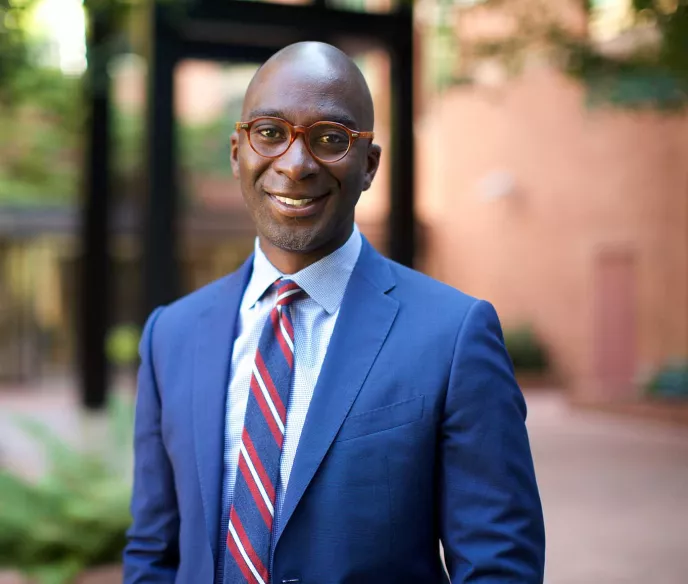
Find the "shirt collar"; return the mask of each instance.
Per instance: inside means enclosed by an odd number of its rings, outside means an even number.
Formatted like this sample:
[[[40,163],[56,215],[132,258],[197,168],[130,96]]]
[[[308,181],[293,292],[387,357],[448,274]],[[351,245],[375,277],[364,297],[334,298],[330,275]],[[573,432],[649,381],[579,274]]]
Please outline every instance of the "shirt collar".
[[[327,256],[296,273],[287,277],[298,285],[329,314],[334,314],[341,305],[348,282],[358,259],[362,245],[362,237],[358,228],[355,224],[353,232],[345,244]],[[261,249],[256,237],[254,258],[252,275],[244,294],[242,305],[246,307],[253,307],[276,280],[284,276],[277,268],[272,265]]]

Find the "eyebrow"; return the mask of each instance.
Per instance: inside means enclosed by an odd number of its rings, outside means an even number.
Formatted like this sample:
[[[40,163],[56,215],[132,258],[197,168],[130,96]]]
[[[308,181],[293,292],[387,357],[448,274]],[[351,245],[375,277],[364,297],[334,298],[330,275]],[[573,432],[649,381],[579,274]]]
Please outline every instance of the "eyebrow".
[[[326,119],[318,121],[327,121],[336,122],[346,126],[353,130],[358,130],[357,123],[352,117],[342,112],[336,112],[331,115],[328,115]],[[275,117],[283,119],[292,123],[288,116],[283,111],[272,109],[256,109],[249,112],[249,119],[254,119],[260,117]]]

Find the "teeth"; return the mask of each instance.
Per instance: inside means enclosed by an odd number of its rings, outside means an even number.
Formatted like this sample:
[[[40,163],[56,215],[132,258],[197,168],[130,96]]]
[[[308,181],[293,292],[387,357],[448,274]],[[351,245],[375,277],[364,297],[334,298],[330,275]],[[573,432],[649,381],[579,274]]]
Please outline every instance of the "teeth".
[[[307,205],[315,199],[310,198],[308,199],[302,199],[298,200],[285,197],[276,196],[275,198],[279,201],[285,204],[296,207],[302,207]]]

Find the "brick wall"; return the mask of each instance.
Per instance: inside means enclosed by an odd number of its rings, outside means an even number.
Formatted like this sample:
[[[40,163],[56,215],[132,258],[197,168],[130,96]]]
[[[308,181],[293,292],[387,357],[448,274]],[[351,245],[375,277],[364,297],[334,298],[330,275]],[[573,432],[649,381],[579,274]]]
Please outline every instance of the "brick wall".
[[[635,257],[635,369],[638,373],[672,356],[688,353],[688,117],[648,113],[636,114],[608,110],[586,111],[582,89],[574,81],[543,68],[496,88],[456,88],[437,99],[418,123],[418,207],[421,220],[429,227],[421,265],[433,275],[469,293],[493,301],[506,327],[525,321],[533,323],[551,349],[559,374],[578,397],[604,398],[604,391],[595,376],[595,265],[601,251],[619,249]]]

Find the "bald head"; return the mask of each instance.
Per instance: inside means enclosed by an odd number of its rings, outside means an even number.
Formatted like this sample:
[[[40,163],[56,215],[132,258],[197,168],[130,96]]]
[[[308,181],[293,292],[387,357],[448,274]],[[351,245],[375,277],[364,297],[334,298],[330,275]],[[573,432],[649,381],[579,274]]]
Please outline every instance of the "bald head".
[[[323,100],[333,101],[330,95],[337,94],[339,103],[329,104],[335,109],[349,109],[356,115],[356,128],[351,129],[372,130],[374,123],[374,111],[372,98],[366,81],[361,71],[349,56],[332,45],[318,42],[300,42],[286,47],[278,52],[262,65],[253,78],[247,90],[244,102],[243,119],[251,118],[257,103],[265,100],[260,99],[274,90],[288,92],[299,91],[310,94],[315,105],[322,105]]]

